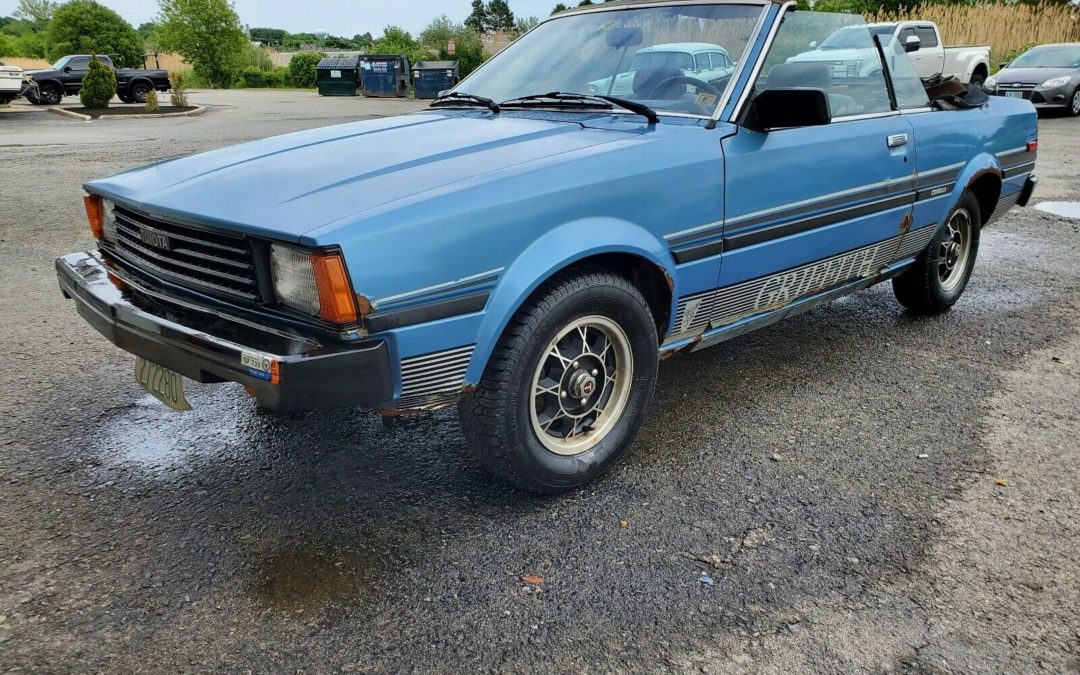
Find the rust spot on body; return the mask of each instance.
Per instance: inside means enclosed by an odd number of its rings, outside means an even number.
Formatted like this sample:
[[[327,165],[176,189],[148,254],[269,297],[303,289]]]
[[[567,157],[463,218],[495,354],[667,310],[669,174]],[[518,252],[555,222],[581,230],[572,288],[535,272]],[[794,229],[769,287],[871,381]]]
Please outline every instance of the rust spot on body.
[[[912,226],[913,222],[913,215],[910,213],[906,213],[902,219],[900,225],[900,233],[905,234],[909,232]]]

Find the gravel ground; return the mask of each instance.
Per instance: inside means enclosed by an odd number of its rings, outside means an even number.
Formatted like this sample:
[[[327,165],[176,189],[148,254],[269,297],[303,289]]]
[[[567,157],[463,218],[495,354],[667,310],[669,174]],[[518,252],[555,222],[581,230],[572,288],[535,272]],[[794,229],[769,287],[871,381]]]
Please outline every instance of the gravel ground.
[[[470,459],[452,411],[408,420],[389,432],[367,411],[278,416],[260,412],[236,385],[191,386],[192,413],[171,414],[137,388],[131,358],[98,336],[59,295],[51,265],[55,256],[92,246],[79,199],[81,182],[133,165],[278,133],[414,109],[417,101],[328,99],[292,92],[214,92],[191,96],[209,109],[202,118],[79,123],[42,113],[0,111],[0,284],[6,304],[0,327],[8,363],[0,378],[0,670],[47,672],[425,671],[1002,672],[1080,670],[1078,399],[1080,395],[1080,222],[1019,208],[984,234],[976,272],[963,300],[945,317],[907,317],[884,285],[708,351],[664,362],[652,412],[628,461],[588,489],[555,500],[528,497],[493,482]],[[1042,119],[1037,201],[1076,200],[1080,188],[1078,120]]]

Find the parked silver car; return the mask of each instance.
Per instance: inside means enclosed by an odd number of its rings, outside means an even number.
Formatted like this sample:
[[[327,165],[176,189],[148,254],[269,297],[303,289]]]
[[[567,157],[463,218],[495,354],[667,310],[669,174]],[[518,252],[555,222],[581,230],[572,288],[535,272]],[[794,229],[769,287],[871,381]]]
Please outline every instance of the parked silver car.
[[[1036,108],[1045,109],[1051,108],[1064,110],[1073,116],[1080,116],[1080,42],[1039,46],[1026,51],[1010,63],[1002,65],[1002,70],[985,81],[985,88],[989,93],[1003,96],[1030,100]]]

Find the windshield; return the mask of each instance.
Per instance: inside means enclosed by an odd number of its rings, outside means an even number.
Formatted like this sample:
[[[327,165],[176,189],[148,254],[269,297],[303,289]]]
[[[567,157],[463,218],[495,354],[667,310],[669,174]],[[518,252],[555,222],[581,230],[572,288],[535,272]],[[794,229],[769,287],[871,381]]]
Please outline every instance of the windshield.
[[[705,5],[697,4],[610,10],[568,15],[551,19],[519,39],[462,82],[454,91],[486,97],[498,102],[530,95],[554,92],[614,96],[642,103],[659,112],[672,112],[711,116],[735,67],[716,58],[708,69],[699,69],[692,54],[702,52],[725,52],[735,64],[740,60],[763,9],[760,5]]]
[[[865,36],[866,27],[862,27],[858,30],[844,29],[836,31],[822,42],[820,46],[821,49],[854,49],[866,47]],[[883,37],[891,36],[896,26],[875,26],[869,28],[870,35],[879,35]]]
[[[1080,45],[1075,46],[1043,47],[1033,49],[1016,58],[1008,67],[1013,68],[1080,68]]]
[[[65,56],[60,59],[56,62],[50,67],[53,70],[60,70],[67,65],[67,63],[74,57],[70,56]]]

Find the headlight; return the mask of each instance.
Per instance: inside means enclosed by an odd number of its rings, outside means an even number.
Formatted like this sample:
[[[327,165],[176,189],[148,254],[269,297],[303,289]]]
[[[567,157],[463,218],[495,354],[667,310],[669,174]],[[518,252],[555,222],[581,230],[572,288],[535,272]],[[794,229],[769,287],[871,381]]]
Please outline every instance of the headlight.
[[[100,241],[115,243],[117,238],[116,233],[115,206],[113,202],[98,195],[84,195],[84,204],[92,234]]]
[[[993,90],[996,89],[997,83],[997,79],[993,77],[989,77],[984,81],[983,85],[985,89]]]
[[[1067,76],[1050,79],[1044,82],[1041,86],[1043,88],[1052,88],[1064,86],[1071,82],[1071,78]]]
[[[282,304],[295,310],[339,324],[354,323],[358,318],[355,299],[345,268],[342,256],[337,253],[311,252],[289,246],[273,244],[271,248],[271,274],[276,298]]]

